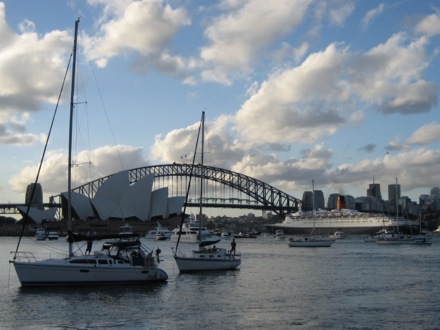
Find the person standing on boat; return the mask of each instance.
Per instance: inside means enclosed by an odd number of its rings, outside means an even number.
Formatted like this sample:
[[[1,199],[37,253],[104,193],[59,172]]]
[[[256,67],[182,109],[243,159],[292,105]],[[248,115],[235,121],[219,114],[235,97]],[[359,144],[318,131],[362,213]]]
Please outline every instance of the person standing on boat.
[[[235,257],[236,245],[235,238],[234,238],[231,243],[231,247],[229,255],[231,255],[233,252]]]
[[[87,235],[88,237],[87,244],[87,248],[85,253],[86,255],[88,254],[90,255],[92,248],[93,244],[93,240],[92,238],[93,234],[92,231],[89,231]]]

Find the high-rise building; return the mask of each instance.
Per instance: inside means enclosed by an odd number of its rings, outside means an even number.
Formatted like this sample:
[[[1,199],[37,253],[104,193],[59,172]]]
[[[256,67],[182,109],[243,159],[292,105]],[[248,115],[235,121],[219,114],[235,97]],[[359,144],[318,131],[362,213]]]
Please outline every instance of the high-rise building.
[[[308,211],[313,209],[313,205],[312,198],[313,194],[312,191],[305,191],[303,192],[302,203],[302,208],[304,211]]]
[[[42,210],[44,209],[43,202],[43,195],[42,188],[40,183],[32,183],[27,186],[25,197],[25,204],[30,204],[32,207],[37,208]]]
[[[439,187],[435,187],[431,189],[430,194],[432,196],[440,196],[440,189]]]
[[[314,193],[314,202],[313,199],[313,192],[311,191],[304,191],[302,200],[302,204],[303,210],[313,210],[313,207],[315,210],[319,209],[323,209],[325,208],[324,195],[322,191],[320,190],[315,190]]]
[[[328,198],[328,202],[327,205],[328,209],[332,210],[337,208],[337,202],[340,195],[341,194],[335,193],[331,193]]]
[[[345,195],[346,208],[349,209],[355,209],[355,198],[353,196],[349,195]]]
[[[400,184],[392,184],[388,185],[388,195],[390,210],[391,211],[395,210],[399,200],[401,196],[401,193]]]
[[[394,202],[400,198],[401,196],[400,184],[391,184],[389,185],[388,186],[388,197],[389,201],[394,201]]]
[[[323,209],[325,208],[325,204],[324,195],[322,190],[315,190],[314,193],[315,196],[314,201],[315,210],[319,209]]]
[[[374,183],[370,184],[369,183],[369,187],[367,190],[367,197],[374,197],[380,200],[382,199],[381,195],[380,184]]]

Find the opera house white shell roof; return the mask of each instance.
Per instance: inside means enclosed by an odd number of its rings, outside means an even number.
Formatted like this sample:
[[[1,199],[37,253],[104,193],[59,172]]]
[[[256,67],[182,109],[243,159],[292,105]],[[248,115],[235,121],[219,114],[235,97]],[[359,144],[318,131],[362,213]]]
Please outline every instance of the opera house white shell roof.
[[[171,214],[180,214],[186,197],[168,197],[168,188],[162,188],[152,191],[154,176],[153,174],[145,176],[133,184],[129,184],[129,175],[128,171],[123,171],[110,176],[99,188],[95,195],[92,199],[75,192],[71,192],[71,203],[74,217],[81,220],[95,219],[106,220],[137,219],[143,221],[148,221],[154,217],[159,217],[166,218]],[[43,211],[35,208],[31,208],[30,216],[35,222],[40,223],[43,219],[53,220],[57,209]],[[68,199],[68,193],[64,191],[61,195],[64,200]]]
[[[53,220],[58,209],[59,208],[50,208],[46,210],[42,210],[38,208],[32,207],[30,207],[28,217],[38,224],[41,224],[43,220]],[[26,214],[27,210],[27,206],[17,206],[17,208],[23,216]]]

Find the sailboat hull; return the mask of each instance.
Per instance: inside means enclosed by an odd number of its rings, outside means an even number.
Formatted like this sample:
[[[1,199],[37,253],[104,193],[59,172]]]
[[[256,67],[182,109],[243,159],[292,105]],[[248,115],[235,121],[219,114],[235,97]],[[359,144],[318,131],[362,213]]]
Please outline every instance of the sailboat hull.
[[[223,248],[206,248],[202,247],[198,250],[193,250],[191,254],[187,255],[180,253],[175,255],[175,260],[180,272],[204,271],[207,270],[228,270],[237,268],[241,263],[241,258],[237,255],[231,255]]]
[[[209,259],[205,260],[201,260],[200,258],[182,257],[177,257],[176,255],[175,259],[180,272],[206,271],[207,270],[228,270],[237,268],[241,264],[241,260],[232,258],[225,259],[219,260],[214,259],[210,260]]]
[[[162,269],[153,267],[149,268],[142,266],[133,266],[129,264],[116,265],[84,264],[69,264],[70,257],[65,259],[52,259],[33,262],[13,262],[17,275],[22,286],[76,285],[116,284],[139,284],[155,282],[164,282],[168,279],[168,275]]]
[[[293,239],[289,241],[289,246],[292,247],[330,247],[335,241],[331,239],[325,239],[307,238],[304,238],[300,239],[296,239],[298,240]]]

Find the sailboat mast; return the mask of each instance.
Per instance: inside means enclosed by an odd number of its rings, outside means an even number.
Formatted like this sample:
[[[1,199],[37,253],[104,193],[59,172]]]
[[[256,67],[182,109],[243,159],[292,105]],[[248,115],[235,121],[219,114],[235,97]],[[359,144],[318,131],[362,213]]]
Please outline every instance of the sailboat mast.
[[[396,195],[396,219],[397,229],[397,233],[399,233],[399,225],[398,208],[398,181],[396,176],[395,197]]]
[[[315,195],[314,184],[314,180],[312,180],[312,204],[313,220],[313,236],[315,233]]]
[[[200,195],[199,216],[199,240],[201,243],[202,239],[202,235],[201,232],[202,228],[203,208],[203,197],[204,175],[204,127],[205,113],[206,112],[202,111],[201,126],[202,130],[201,131],[201,164],[200,185]]]
[[[71,79],[71,93],[69,121],[69,135],[68,158],[68,190],[67,213],[68,233],[70,234],[72,231],[72,220],[71,197],[71,181],[72,173],[71,175],[72,165],[72,152],[73,130],[73,117],[74,105],[75,89],[76,63],[77,41],[78,29],[79,21],[79,17],[75,23],[75,29],[73,51],[72,78]],[[72,254],[72,243],[69,242],[69,256],[73,255]]]

